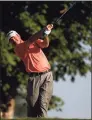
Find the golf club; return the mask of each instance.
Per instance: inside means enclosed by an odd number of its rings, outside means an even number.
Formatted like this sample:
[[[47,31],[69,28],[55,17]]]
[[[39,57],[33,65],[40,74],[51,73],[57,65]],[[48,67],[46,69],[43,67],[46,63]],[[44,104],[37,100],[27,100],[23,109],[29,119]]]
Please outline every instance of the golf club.
[[[63,10],[63,14],[58,18],[55,20],[53,20],[51,24],[59,23],[57,22],[60,21],[61,18],[73,7],[76,3],[75,1],[73,4],[72,3],[68,9]]]

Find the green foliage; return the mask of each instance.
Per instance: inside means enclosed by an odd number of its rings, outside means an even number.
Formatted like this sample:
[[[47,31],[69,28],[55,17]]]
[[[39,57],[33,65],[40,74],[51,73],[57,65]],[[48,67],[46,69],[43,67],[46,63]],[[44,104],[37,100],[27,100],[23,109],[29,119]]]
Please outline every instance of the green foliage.
[[[46,21],[45,16],[38,14],[40,13],[35,13],[35,14],[31,16],[29,13],[30,12],[24,11],[26,12],[20,13],[19,18],[21,21],[24,27],[25,29],[26,27],[26,32],[28,32],[32,34],[35,33],[40,30],[42,25],[46,25]],[[27,21],[27,22],[26,23],[26,21]],[[40,25],[40,26],[39,27],[39,25]]]
[[[58,97],[57,97],[53,95],[51,100],[50,103],[49,110],[52,109],[56,109],[58,111],[62,111],[61,106],[65,105],[64,104],[64,101]],[[53,102],[54,100],[54,104]]]
[[[16,56],[13,52],[9,52],[12,50],[12,47],[9,43],[7,39],[5,34],[3,33],[5,32],[0,32],[0,39],[1,37],[0,41],[0,45],[1,57],[0,64],[4,65],[4,67],[5,65],[8,73],[9,73],[13,71],[14,70],[12,70],[14,66],[16,66],[18,61],[19,61],[21,60],[17,57]]]
[[[91,23],[92,19],[91,15],[92,15],[91,9],[92,3],[91,1],[89,2],[80,2],[76,4],[74,8],[67,13],[64,18],[60,20],[57,24],[55,24],[51,34],[50,35],[50,45],[47,49],[43,49],[47,57],[51,64],[54,75],[54,81],[58,81],[60,77],[61,79],[65,80],[65,75],[67,74],[71,76],[71,81],[74,81],[75,75],[78,73],[83,76],[89,71],[91,71],[91,64],[90,66],[91,60],[91,54],[92,36],[92,30]],[[26,1],[24,2],[10,2],[2,3],[3,7],[3,28],[1,29],[0,36],[0,48],[1,54],[0,65],[4,68],[6,72],[5,74],[12,77],[12,76],[16,78],[16,82],[17,81],[21,84],[22,84],[26,85],[28,77],[25,73],[25,71],[22,71],[23,68],[19,58],[15,55],[13,51],[13,47],[9,44],[8,45],[8,41],[6,37],[6,31],[7,33],[10,29],[14,29],[20,33],[20,35],[24,37],[25,39],[29,37],[28,35],[31,35],[43,28],[43,27],[49,23],[54,19],[58,18],[60,15],[59,13],[62,8],[63,10],[63,7],[68,7],[70,2],[72,1],[61,1],[57,2],[53,1],[52,2],[46,1],[45,2],[41,1],[37,2],[33,1]],[[54,109],[59,107],[63,105],[63,101],[61,100],[57,97],[53,96],[50,104],[49,109]],[[5,85],[3,89],[5,90],[9,89],[9,86]],[[3,79],[7,79],[7,76],[6,78]]]
[[[5,84],[3,88],[3,89],[6,93],[8,89],[9,90],[10,87],[9,84]]]

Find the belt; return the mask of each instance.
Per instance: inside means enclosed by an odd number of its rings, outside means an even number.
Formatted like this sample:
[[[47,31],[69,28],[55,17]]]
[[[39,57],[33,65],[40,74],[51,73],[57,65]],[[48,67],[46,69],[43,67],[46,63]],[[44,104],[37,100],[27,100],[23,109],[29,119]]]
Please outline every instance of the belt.
[[[48,70],[44,72],[33,72],[27,74],[30,76],[37,76],[47,73],[51,71],[51,69]]]

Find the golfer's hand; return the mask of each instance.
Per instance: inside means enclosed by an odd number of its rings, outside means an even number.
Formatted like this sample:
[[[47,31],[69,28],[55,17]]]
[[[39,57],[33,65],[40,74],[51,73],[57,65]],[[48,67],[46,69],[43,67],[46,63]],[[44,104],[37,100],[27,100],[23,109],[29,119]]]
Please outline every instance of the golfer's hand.
[[[47,30],[52,30],[53,26],[53,24],[48,24],[46,27]]]
[[[44,30],[43,35],[43,36],[47,35],[48,36],[50,34],[53,27],[53,24],[49,24],[42,30]]]

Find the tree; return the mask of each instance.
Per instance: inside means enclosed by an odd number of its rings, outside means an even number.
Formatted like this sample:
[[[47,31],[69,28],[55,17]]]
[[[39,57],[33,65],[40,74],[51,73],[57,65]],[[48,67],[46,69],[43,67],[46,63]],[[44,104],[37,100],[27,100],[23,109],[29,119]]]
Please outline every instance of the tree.
[[[84,47],[86,46],[90,47],[92,43],[91,42],[92,38],[91,37],[92,32],[91,34],[92,29],[91,24],[92,19],[91,16],[92,14],[91,9],[92,3],[91,1],[89,2],[77,2],[77,3],[58,23],[54,25],[54,28],[50,36],[50,45],[48,48],[44,49],[44,51],[50,62],[55,76],[54,77],[54,81],[58,81],[60,77],[62,80],[66,80],[65,75],[67,74],[71,76],[71,81],[74,81],[75,75],[78,73],[82,76],[86,75],[87,72],[91,70],[90,64],[91,56],[91,49],[90,51],[86,51]],[[41,29],[47,24],[52,22],[52,20],[55,20],[59,15],[60,17],[60,12],[64,7],[66,8],[72,3],[69,1],[57,1],[59,2],[53,1],[38,1],[40,2],[32,1],[22,1],[20,2],[1,2],[2,6],[2,13],[3,11],[2,18],[3,23],[0,34],[1,39],[0,40],[1,60],[0,59],[1,70],[2,72],[2,68],[4,69],[5,73],[3,73],[1,79],[3,80],[1,81],[6,80],[5,85],[3,85],[3,89],[6,91],[11,88],[10,87],[7,83],[7,76],[10,78],[15,79],[16,83],[16,87],[21,84],[26,85],[28,76],[27,76],[22,63],[19,58],[14,55],[13,52],[12,46],[8,44],[8,42],[6,38],[6,34],[9,30],[13,29],[17,31],[22,37],[25,41],[28,37]],[[59,107],[58,102],[60,102],[62,106],[63,101],[58,99],[54,96],[53,95],[52,100],[49,109]],[[11,85],[13,84],[10,81]]]

